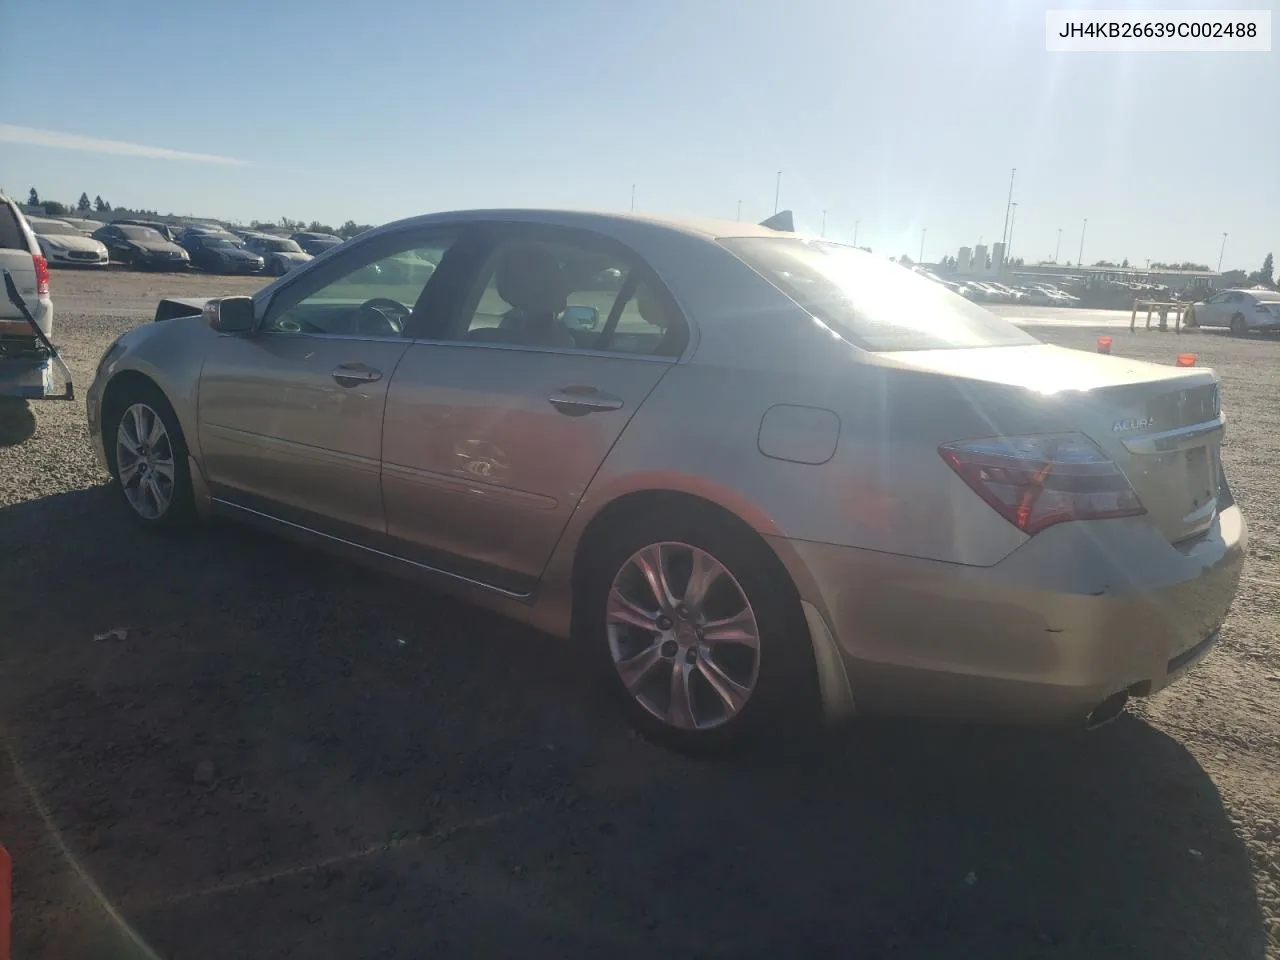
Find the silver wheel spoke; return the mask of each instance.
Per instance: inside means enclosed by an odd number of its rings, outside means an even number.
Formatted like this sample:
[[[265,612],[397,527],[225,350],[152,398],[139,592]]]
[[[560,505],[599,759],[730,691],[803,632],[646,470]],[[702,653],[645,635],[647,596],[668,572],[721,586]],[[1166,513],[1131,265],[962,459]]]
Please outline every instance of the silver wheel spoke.
[[[153,472],[159,476],[172,483],[174,479],[174,466],[172,461],[158,461],[153,464]]]
[[[117,439],[118,445],[122,447],[131,455],[135,457],[139,455],[139,447],[135,440],[129,436],[128,431],[124,429],[124,423],[117,432]]]
[[[724,702],[727,712],[732,715],[741,710],[750,694],[750,689],[733,680],[708,654],[700,652],[697,662],[699,672]]]
[[[667,721],[680,729],[693,729],[698,725],[694,717],[690,683],[693,665],[681,658],[672,664],[672,671],[670,683],[670,700],[667,712]]]
[[[144,442],[148,431],[145,425],[145,407],[138,405],[134,405],[130,410],[132,422],[132,436],[139,445]]]
[[[655,643],[638,654],[627,659],[616,662],[617,668],[626,688],[634,694],[643,684],[658,663],[662,661],[659,644]]]
[[[710,587],[720,578],[724,571],[720,563],[703,551],[695,548],[691,550],[692,564],[683,599],[685,606],[693,611],[698,611],[705,600]]]
[[[122,485],[127,486],[131,483],[140,470],[141,464],[141,460],[134,460],[126,464],[121,462],[117,456],[119,478]]]
[[[668,584],[661,544],[654,544],[635,555],[632,561],[644,576],[660,609],[665,612],[672,609],[676,602]]]
[[[755,619],[750,607],[745,606],[742,610],[732,616],[703,624],[703,638],[705,642],[713,644],[720,643],[734,643],[753,648],[758,648],[759,644],[758,630]]]
[[[153,448],[165,437],[165,433],[161,419],[154,411],[151,411],[149,429],[146,438],[146,442]]]
[[[609,596],[606,616],[611,623],[626,624],[650,632],[658,632],[656,622],[658,614],[646,610],[624,596],[616,586],[611,591]]]

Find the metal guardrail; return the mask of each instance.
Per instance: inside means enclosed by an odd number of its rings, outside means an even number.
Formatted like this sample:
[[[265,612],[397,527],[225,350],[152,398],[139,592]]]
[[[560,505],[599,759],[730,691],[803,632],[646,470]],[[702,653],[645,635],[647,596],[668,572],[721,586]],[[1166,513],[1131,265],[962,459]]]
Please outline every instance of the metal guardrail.
[[[1182,329],[1184,316],[1193,304],[1177,301],[1167,301],[1134,299],[1130,325],[1130,333],[1135,331],[1138,312],[1141,307],[1145,307],[1147,311],[1145,329],[1150,330],[1152,326],[1153,315],[1158,318],[1158,330],[1163,331],[1168,331],[1168,314],[1173,311],[1175,315],[1175,332],[1180,334]]]

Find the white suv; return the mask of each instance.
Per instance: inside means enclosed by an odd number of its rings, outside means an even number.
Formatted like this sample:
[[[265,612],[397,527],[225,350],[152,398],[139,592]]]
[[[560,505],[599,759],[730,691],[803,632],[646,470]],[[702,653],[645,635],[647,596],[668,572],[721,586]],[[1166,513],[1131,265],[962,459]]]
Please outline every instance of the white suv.
[[[0,270],[7,270],[12,276],[18,291],[46,338],[52,336],[53,309],[49,286],[49,267],[36,238],[20,208],[6,196],[0,195]],[[11,303],[8,296],[0,288],[0,341],[15,337],[27,340],[34,339],[34,335],[18,308]],[[5,356],[0,345],[0,357]]]

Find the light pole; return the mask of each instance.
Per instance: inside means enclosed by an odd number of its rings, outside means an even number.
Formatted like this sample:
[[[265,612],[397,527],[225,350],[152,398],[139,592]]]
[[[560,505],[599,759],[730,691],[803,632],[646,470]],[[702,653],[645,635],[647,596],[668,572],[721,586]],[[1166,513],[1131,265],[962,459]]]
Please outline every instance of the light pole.
[[[1221,274],[1223,260],[1225,252],[1225,247],[1228,235],[1228,232],[1223,232],[1222,237],[1223,237],[1217,271]]]
[[[855,225],[853,235],[853,239],[852,243],[855,247],[857,245],[858,231],[860,223],[860,220],[855,220]]]
[[[1083,266],[1083,249],[1087,224],[1087,218],[1083,219],[1081,236],[1077,261],[1077,267]]]
[[[774,213],[775,215],[778,211],[780,192],[780,184],[782,172],[779,170],[776,176]]]
[[[1006,207],[1006,213],[1004,227],[1002,231],[1002,242],[1006,241],[1009,225],[1010,213],[1016,168],[1012,168],[1007,202]]]
[[[1015,202],[1011,202],[1011,213],[1007,243],[1005,249],[1005,262],[1010,263],[1012,259],[1011,255],[1012,247],[1012,239],[1014,231],[1014,225],[1016,221],[1016,211],[1018,204]]]
[[[919,254],[917,261],[917,263],[923,263],[923,258],[925,239],[927,232],[927,228],[922,228],[922,233]]]
[[[636,184],[633,183],[631,187],[631,193],[630,208],[631,212],[634,212],[635,206]]]
[[[1060,226],[1057,230],[1057,240],[1053,262],[1056,266],[1058,263],[1062,233],[1062,229]]]
[[[742,201],[740,198],[737,202],[737,208],[736,219],[741,222],[741,211]]]
[[[822,223],[820,233],[820,237],[825,237],[825,228],[827,211],[824,209],[822,212]]]

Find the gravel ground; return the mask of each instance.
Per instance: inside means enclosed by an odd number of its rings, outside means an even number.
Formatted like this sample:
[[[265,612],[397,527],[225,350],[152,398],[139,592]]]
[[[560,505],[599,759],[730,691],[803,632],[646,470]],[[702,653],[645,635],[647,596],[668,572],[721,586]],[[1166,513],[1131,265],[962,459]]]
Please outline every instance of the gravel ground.
[[[835,956],[1280,958],[1280,406],[1280,342],[1113,332],[1116,353],[1168,362],[1186,348],[1220,371],[1231,425],[1225,464],[1251,526],[1251,560],[1220,645],[1186,680],[1095,735],[866,720],[812,743],[722,762],[689,762],[635,739],[595,691],[578,650],[346,563],[238,529],[213,527],[190,539],[144,536],[112,509],[77,403],[0,406],[0,738],[0,838],[14,858],[14,957],[521,956]],[[58,340],[82,388],[110,339],[148,316],[158,295],[250,289],[256,281],[111,273],[54,275]],[[1035,326],[1042,339],[1091,349],[1089,329]],[[124,635],[97,642],[94,634],[119,626]]]

